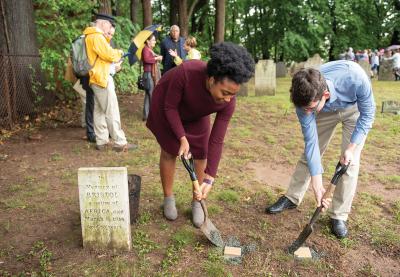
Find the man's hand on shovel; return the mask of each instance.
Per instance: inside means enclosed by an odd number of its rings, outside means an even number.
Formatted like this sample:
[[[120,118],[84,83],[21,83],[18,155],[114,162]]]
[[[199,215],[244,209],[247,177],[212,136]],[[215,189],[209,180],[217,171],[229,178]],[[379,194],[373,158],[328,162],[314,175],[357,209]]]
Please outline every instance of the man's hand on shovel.
[[[317,204],[317,207],[323,206],[322,211],[323,212],[325,212],[329,207],[332,201],[332,199],[331,197],[323,198],[324,195],[326,191],[322,184],[322,176],[320,173],[319,175],[313,176],[311,178],[312,186]]]

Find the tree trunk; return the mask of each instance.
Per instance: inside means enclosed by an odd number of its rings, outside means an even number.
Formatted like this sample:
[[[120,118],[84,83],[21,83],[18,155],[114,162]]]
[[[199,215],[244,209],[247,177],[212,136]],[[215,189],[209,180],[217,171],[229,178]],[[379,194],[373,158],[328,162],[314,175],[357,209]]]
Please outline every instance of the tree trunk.
[[[151,4],[151,0],[142,0],[143,12],[143,27],[148,27],[146,26],[152,25],[152,13]]]
[[[335,41],[337,37],[337,23],[336,14],[335,7],[336,9],[335,3],[333,0],[331,5],[329,5],[330,13],[330,15],[332,19],[332,26],[333,38],[329,40],[331,41],[330,47],[328,53],[329,57],[329,61],[334,61],[335,59],[334,55]]]
[[[179,25],[179,19],[178,15],[179,9],[179,5],[178,0],[171,0],[170,3],[169,16],[169,20],[170,26],[175,25]]]
[[[111,0],[98,0],[99,7],[98,12],[101,13],[111,15],[112,13]]]
[[[225,21],[225,0],[215,0],[216,11],[215,24],[214,42],[217,43],[222,42],[224,41]]]
[[[14,122],[18,117],[36,112],[36,108],[42,104],[48,104],[43,102],[49,98],[43,99],[45,81],[41,71],[41,58],[40,60],[34,17],[34,13],[32,0],[14,1],[0,0],[0,57],[2,62],[0,70],[0,100],[0,123],[4,120],[3,116],[7,117],[9,122]],[[4,107],[2,101],[6,102]]]
[[[130,3],[130,15],[132,23],[134,24],[138,23],[138,15],[137,11],[139,6],[139,0],[131,0]]]
[[[187,37],[188,33],[188,23],[187,4],[187,0],[179,0],[179,19],[180,35],[184,37]]]

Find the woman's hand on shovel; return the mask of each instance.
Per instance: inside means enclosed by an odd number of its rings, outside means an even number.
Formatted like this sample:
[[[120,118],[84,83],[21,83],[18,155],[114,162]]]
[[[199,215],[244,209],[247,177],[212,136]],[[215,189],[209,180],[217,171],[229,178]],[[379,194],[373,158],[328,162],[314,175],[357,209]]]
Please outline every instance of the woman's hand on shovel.
[[[183,155],[185,159],[189,159],[191,157],[189,152],[190,148],[189,143],[186,137],[184,136],[180,138],[180,147],[178,153],[178,155],[179,157]]]

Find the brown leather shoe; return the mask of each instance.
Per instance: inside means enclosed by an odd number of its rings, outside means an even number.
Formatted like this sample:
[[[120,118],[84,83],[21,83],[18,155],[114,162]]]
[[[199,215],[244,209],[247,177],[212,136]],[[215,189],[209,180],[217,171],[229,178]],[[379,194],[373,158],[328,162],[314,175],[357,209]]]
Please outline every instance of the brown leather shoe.
[[[108,148],[109,144],[104,144],[102,145],[96,145],[96,150],[101,151],[106,151]]]
[[[133,150],[137,148],[137,145],[133,144],[126,144],[122,146],[114,146],[113,149],[114,151],[119,152],[128,152],[129,150]]]

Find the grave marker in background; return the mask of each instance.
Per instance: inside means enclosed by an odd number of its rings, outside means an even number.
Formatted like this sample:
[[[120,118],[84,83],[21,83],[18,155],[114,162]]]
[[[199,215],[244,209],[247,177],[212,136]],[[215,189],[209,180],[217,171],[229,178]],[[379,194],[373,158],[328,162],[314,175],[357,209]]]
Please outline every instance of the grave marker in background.
[[[380,63],[378,76],[378,80],[381,81],[394,81],[395,79],[393,72],[393,61],[391,60],[381,60]]]
[[[79,195],[83,244],[84,248],[97,249],[131,250],[131,236],[128,193],[128,180],[127,169],[124,167],[94,167],[92,168],[80,168],[78,172]]]
[[[276,68],[275,64],[273,60],[259,60],[255,68],[255,95],[257,96],[268,95],[275,95],[276,87]]]
[[[280,61],[281,62],[276,63],[276,76],[277,78],[282,77],[286,77],[287,71],[287,70],[286,66],[284,62]]]
[[[371,66],[368,61],[362,60],[361,60],[357,62],[359,63],[359,64],[363,69],[369,78],[371,78],[372,75],[371,74],[372,70],[371,72]]]
[[[239,91],[237,95],[240,96],[254,96],[255,94],[255,78],[253,77],[246,83],[242,84]]]

